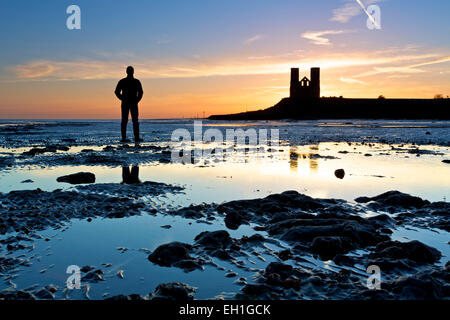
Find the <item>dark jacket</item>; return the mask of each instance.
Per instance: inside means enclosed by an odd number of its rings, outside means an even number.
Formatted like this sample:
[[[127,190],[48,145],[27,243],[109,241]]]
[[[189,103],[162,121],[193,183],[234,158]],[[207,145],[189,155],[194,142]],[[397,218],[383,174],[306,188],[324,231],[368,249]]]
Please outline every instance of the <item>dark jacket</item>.
[[[117,98],[121,100],[123,104],[130,105],[137,105],[141,100],[143,96],[143,91],[141,83],[138,79],[132,78],[126,77],[128,78],[121,79],[118,83],[115,92]]]

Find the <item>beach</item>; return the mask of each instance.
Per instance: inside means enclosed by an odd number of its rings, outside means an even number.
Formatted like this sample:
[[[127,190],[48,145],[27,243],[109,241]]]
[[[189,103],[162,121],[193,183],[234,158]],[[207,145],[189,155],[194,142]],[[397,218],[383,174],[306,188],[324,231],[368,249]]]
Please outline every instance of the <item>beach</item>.
[[[448,121],[404,120],[241,121],[235,122],[187,119],[141,121],[141,132],[144,142],[138,145],[119,143],[119,121],[111,120],[0,120],[0,298],[9,299],[231,299],[409,299],[448,298],[450,294],[448,283],[450,244],[449,198],[450,194],[450,125]],[[235,141],[228,145],[227,159],[193,157],[194,161],[178,163],[173,161],[173,149],[180,144],[173,141],[173,130],[182,129],[194,134],[193,121],[202,121],[203,130],[212,128],[224,133],[228,129],[278,130],[280,138],[256,149]],[[381,270],[381,290],[373,290],[367,287],[368,267],[374,265]],[[68,290],[68,266],[80,266],[81,286],[79,290]],[[215,150],[222,145],[212,141],[200,144],[203,152]]]

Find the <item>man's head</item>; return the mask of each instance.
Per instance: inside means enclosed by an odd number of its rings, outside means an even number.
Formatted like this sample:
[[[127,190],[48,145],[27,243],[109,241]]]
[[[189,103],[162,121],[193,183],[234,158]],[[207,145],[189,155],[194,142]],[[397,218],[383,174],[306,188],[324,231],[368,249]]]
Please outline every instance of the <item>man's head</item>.
[[[126,72],[129,77],[133,77],[134,73],[134,68],[132,66],[128,66],[126,70]]]

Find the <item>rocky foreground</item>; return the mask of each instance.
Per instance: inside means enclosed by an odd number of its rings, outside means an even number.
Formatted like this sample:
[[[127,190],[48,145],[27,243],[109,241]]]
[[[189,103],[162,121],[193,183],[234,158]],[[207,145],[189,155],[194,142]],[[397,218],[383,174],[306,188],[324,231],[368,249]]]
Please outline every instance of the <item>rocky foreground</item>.
[[[388,192],[373,198],[361,197],[354,203],[333,199],[315,199],[291,190],[261,199],[236,201],[220,204],[204,204],[171,211],[166,214],[212,223],[222,219],[229,230],[235,230],[246,223],[256,231],[239,239],[232,238],[227,230],[206,231],[194,236],[191,243],[173,242],[167,243],[147,252],[147,259],[142,259],[142,263],[150,263],[169,268],[179,268],[187,272],[202,270],[207,266],[221,269],[220,261],[227,261],[241,269],[256,273],[255,279],[237,278],[237,273],[229,272],[225,276],[242,286],[241,291],[235,295],[237,299],[450,299],[450,265],[438,250],[418,241],[401,242],[392,240],[391,235],[396,228],[409,226],[450,231],[449,202],[431,202],[395,191]],[[6,282],[17,270],[30,264],[30,257],[25,254],[20,257],[10,257],[16,250],[33,249],[33,241],[39,238],[36,232],[49,228],[59,229],[72,219],[93,219],[97,218],[124,219],[130,216],[146,214],[162,214],[138,197],[145,195],[153,195],[181,191],[180,187],[147,182],[131,186],[115,184],[79,186],[73,191],[16,191],[0,195],[1,214],[0,219],[0,253],[0,277]],[[195,299],[195,289],[184,283],[165,283],[147,295],[121,295],[110,298],[123,300],[148,299],[165,299],[186,300]],[[0,292],[0,299],[53,299],[57,291],[65,289],[52,285],[21,290],[13,288]],[[379,265],[383,276],[380,290],[368,290],[366,268],[370,265]],[[86,265],[82,269],[83,281],[89,283],[104,281],[102,268]],[[267,264],[265,270],[255,269],[244,262],[243,257],[251,257],[265,261],[261,253],[272,256],[275,261]],[[308,268],[307,257],[334,263],[338,269]],[[268,244],[275,244],[283,250],[272,250]],[[99,195],[99,190],[110,190]],[[366,217],[366,212],[372,212],[371,217]]]

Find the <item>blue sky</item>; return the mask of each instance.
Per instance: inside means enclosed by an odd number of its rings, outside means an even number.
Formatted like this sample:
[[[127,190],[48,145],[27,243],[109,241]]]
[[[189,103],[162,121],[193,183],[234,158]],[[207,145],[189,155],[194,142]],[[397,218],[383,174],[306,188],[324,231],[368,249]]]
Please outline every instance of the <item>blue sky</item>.
[[[43,99],[35,93],[47,92],[58,80],[59,96],[45,95],[49,104],[64,101],[60,95],[73,91],[86,94],[93,85],[105,92],[123,73],[123,67],[129,64],[137,65],[137,74],[153,88],[161,87],[156,96],[146,96],[149,107],[163,103],[162,95],[176,101],[186,100],[186,94],[197,95],[195,102],[186,103],[191,108],[200,101],[202,109],[237,111],[240,103],[259,105],[274,102],[285,93],[285,75],[275,82],[276,75],[287,74],[290,65],[306,68],[317,65],[324,69],[325,95],[370,96],[385,90],[388,95],[410,95],[418,90],[402,91],[391,89],[408,81],[408,87],[413,88],[415,76],[419,75],[424,79],[435,79],[427,91],[420,91],[417,96],[430,98],[431,92],[449,94],[449,63],[446,59],[450,54],[448,37],[450,29],[450,1],[361,0],[365,6],[376,4],[382,9],[382,30],[370,30],[366,28],[367,17],[355,0],[323,0],[319,1],[283,0],[167,0],[152,1],[132,0],[124,1],[90,0],[55,1],[1,0],[0,5],[0,27],[2,39],[0,54],[0,80],[4,85],[0,92],[7,95],[25,90],[30,96],[29,100],[23,100],[21,105],[30,104],[31,98]],[[82,29],[69,31],[66,27],[66,9],[71,3],[81,7]],[[15,94],[0,105],[0,117],[8,117],[20,104]],[[223,92],[221,84],[231,81],[237,85]],[[200,88],[206,88],[209,99],[202,100]],[[386,83],[386,88],[379,85],[380,80]],[[261,88],[272,89],[260,94]],[[186,89],[179,91],[173,89],[181,86]],[[164,115],[148,113],[149,117]],[[241,92],[244,84],[249,91]],[[178,101],[167,107],[174,108]],[[229,99],[232,92],[236,99]]]
[[[137,0],[119,1],[99,0],[57,1],[2,0],[0,6],[2,17],[0,24],[3,41],[9,45],[7,50],[2,50],[2,62],[13,62],[22,59],[41,57],[50,58],[76,58],[82,55],[89,56],[102,51],[115,52],[130,51],[138,55],[173,55],[201,53],[206,54],[218,54],[224,51],[233,50],[242,40],[257,34],[265,34],[272,43],[286,45],[285,41],[290,39],[294,42],[300,33],[312,29],[351,28],[363,29],[366,18],[363,14],[353,18],[346,24],[330,21],[333,9],[345,5],[345,1],[327,0],[316,1],[281,0],[189,0],[147,1]],[[446,39],[450,30],[450,21],[447,16],[450,11],[450,2],[445,0],[419,1],[390,0],[377,3],[383,8],[383,25],[386,32],[361,34],[360,40],[366,36],[371,38],[372,46],[380,42],[384,45],[391,45],[414,42],[437,47],[450,45]],[[78,32],[69,32],[65,27],[66,9],[69,4],[78,4],[82,10],[82,30]],[[169,46],[156,45],[171,43]],[[355,46],[360,47],[357,40]]]

